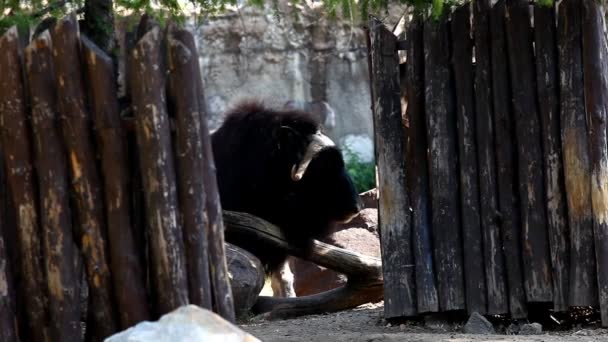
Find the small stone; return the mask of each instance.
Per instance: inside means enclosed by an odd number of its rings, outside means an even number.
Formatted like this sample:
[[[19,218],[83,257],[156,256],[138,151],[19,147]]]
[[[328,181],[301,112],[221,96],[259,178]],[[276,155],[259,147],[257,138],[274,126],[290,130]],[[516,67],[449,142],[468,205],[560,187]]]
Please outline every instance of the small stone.
[[[393,324],[389,323],[385,326],[388,328],[392,327],[392,325]]]
[[[477,312],[474,312],[469,318],[469,319],[464,327],[464,332],[468,334],[495,334],[495,330],[491,322],[490,322],[483,316]]]
[[[543,329],[541,324],[534,322],[536,323],[526,324],[522,325],[519,332],[519,335],[539,335],[543,333]]]
[[[400,324],[399,328],[401,332],[402,331],[405,331],[406,327],[405,324]]]

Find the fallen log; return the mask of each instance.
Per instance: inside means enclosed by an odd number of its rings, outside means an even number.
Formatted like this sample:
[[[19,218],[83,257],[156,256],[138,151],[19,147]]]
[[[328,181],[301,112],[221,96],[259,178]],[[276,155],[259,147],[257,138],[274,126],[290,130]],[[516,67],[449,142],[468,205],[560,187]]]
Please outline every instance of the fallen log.
[[[281,298],[261,296],[253,308],[254,313],[262,314],[268,319],[282,319],[290,317],[339,311],[355,307],[366,303],[378,301],[383,298],[383,281],[381,263],[379,258],[364,255],[317,241],[313,241],[312,249],[308,251],[289,245],[279,228],[260,218],[244,213],[224,211],[223,216],[225,227],[225,235],[228,240],[235,237],[252,241],[261,240],[293,255],[346,275],[349,279],[344,286],[315,295],[293,298]]]

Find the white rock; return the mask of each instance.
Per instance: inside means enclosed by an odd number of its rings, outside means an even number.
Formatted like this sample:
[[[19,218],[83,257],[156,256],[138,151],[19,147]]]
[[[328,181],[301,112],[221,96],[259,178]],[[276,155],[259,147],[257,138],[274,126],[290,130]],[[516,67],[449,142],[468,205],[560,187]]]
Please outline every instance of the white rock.
[[[199,307],[194,305],[187,305],[179,308],[161,317],[159,321],[155,322],[142,322],[131,328],[107,338],[104,342],[175,342],[198,341],[237,342],[260,342],[260,340],[242,330],[211,311]]]

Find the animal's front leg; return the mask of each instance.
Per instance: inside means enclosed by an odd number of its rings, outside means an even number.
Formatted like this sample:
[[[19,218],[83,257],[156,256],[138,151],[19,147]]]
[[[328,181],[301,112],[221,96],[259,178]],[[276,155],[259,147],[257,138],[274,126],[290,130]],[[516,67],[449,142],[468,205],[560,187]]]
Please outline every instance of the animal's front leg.
[[[276,297],[283,297],[292,298],[296,297],[294,286],[294,276],[291,270],[289,263],[289,259],[287,259],[279,268],[278,270],[271,273],[271,287],[273,291],[273,295]]]

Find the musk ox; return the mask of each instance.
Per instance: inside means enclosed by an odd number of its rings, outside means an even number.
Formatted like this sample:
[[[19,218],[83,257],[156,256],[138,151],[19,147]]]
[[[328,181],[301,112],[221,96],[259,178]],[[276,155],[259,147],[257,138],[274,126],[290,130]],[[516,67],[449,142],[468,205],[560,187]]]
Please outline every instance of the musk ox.
[[[221,202],[223,209],[244,212],[260,217],[278,226],[292,245],[307,248],[313,239],[323,237],[330,233],[334,224],[348,221],[360,211],[362,204],[351,179],[346,170],[340,149],[323,132],[318,117],[304,111],[293,109],[274,110],[256,102],[243,102],[228,112],[222,126],[211,136]],[[287,253],[270,248],[261,241],[237,241],[233,238],[230,242],[251,252],[259,258],[274,279],[286,264]]]

